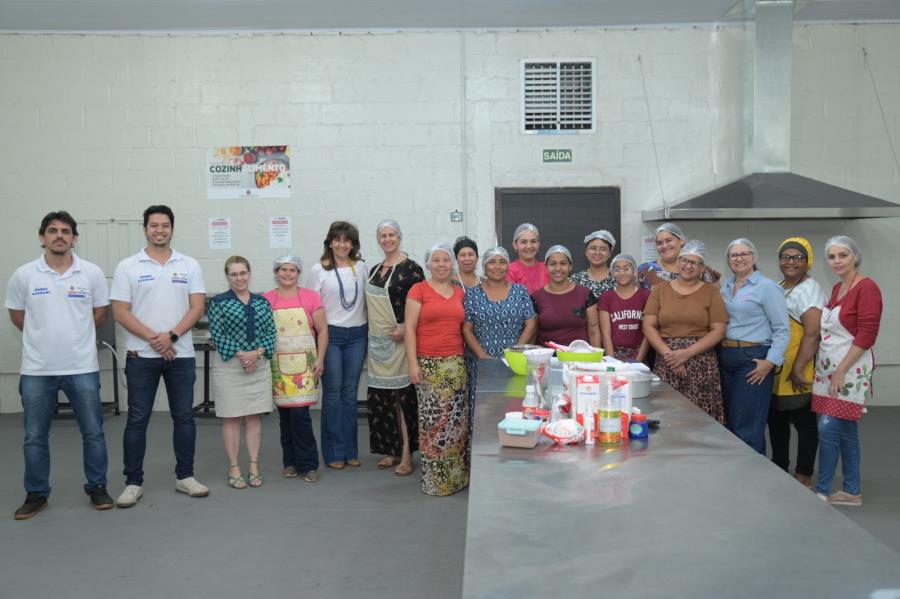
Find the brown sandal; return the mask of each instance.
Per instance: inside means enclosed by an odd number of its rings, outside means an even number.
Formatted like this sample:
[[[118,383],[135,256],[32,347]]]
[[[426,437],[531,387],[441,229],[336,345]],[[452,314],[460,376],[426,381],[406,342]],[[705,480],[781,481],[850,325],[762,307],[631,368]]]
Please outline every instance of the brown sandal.
[[[376,465],[377,469],[387,469],[395,466],[400,463],[400,458],[393,456],[387,456],[380,460]]]
[[[406,476],[410,475],[413,471],[413,466],[411,465],[400,464],[395,468],[394,473],[397,476]]]

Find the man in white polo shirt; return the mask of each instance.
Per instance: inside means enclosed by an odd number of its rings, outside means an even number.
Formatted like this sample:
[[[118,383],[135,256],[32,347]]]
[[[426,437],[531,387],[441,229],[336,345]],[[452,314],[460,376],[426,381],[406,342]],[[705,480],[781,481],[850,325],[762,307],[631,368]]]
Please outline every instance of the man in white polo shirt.
[[[206,497],[210,490],[194,478],[193,468],[196,434],[193,412],[193,397],[196,369],[191,329],[204,312],[205,292],[201,269],[197,261],[172,249],[170,245],[174,229],[174,213],[166,205],[149,206],[143,213],[143,225],[148,247],[120,262],[115,273],[110,294],[114,319],[127,330],[125,371],[128,389],[128,413],[123,442],[126,487],[115,503],[122,508],[133,507],[142,495],[144,458],[146,446],[146,430],[151,416],[160,377],[164,380],[173,427],[173,442],[176,461],[176,490],[192,497]]]
[[[19,388],[24,412],[25,502],[15,513],[15,519],[29,519],[46,506],[50,492],[49,477],[50,468],[49,431],[56,408],[59,389],[64,391],[74,412],[82,435],[84,472],[87,481],[84,488],[96,509],[109,509],[114,504],[107,492],[107,455],[100,401],[100,384],[95,330],[108,316],[109,297],[105,277],[100,268],[74,254],[73,249],[78,238],[77,223],[67,211],[48,213],[41,222],[38,238],[45,251],[40,258],[18,268],[9,281],[5,303],[14,325],[24,333]]]

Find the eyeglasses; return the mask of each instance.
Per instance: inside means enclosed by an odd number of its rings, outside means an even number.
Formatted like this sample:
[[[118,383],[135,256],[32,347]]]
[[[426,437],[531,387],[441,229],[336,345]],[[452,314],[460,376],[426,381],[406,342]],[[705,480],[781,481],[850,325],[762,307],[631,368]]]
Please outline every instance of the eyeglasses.
[[[700,266],[704,263],[700,260],[694,260],[684,257],[680,257],[679,262],[681,265],[695,267],[695,268]]]
[[[807,258],[807,256],[801,254],[793,255],[784,254],[780,254],[779,258],[781,262],[792,263],[797,263],[804,262]]]
[[[622,274],[631,273],[635,270],[632,267],[628,266],[626,267],[617,267],[612,269],[613,274]]]
[[[750,252],[737,252],[733,253],[729,253],[728,256],[729,260],[747,259],[752,257],[754,255]]]

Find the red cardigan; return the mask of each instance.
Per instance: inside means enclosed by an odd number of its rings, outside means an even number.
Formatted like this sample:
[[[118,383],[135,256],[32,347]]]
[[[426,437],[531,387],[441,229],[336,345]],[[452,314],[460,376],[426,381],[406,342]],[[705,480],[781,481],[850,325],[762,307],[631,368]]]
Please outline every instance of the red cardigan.
[[[827,307],[832,308],[840,305],[841,309],[839,319],[841,323],[854,337],[853,344],[863,349],[869,349],[875,342],[879,329],[883,306],[881,290],[871,278],[866,277],[855,286],[838,302],[837,297],[841,283],[834,285]]]

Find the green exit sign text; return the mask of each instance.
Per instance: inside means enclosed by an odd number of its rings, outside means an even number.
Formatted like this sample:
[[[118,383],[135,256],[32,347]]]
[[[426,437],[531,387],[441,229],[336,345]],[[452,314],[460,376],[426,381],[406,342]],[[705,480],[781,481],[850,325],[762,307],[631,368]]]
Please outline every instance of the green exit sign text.
[[[573,153],[572,149],[544,149],[542,155],[544,164],[545,163],[572,162],[573,157]]]

